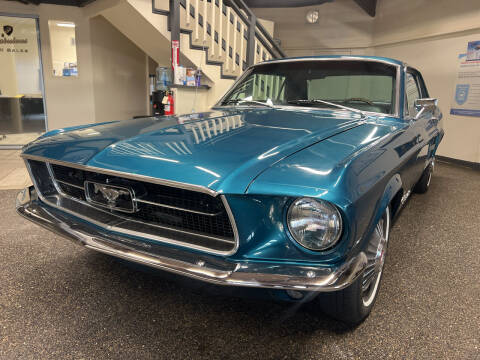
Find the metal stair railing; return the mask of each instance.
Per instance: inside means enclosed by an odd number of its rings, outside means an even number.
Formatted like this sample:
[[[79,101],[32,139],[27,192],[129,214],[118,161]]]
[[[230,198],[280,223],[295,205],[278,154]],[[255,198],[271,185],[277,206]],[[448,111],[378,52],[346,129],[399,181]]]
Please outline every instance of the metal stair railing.
[[[262,61],[273,59],[284,58],[285,54],[243,0],[168,0],[168,10],[165,9],[165,0],[162,7],[156,7],[155,3],[163,0],[152,0],[152,12],[168,16],[169,29],[172,41],[180,39],[180,33],[190,33],[190,47],[196,49],[204,49],[207,53],[207,64],[222,65],[222,77],[235,78],[248,67]]]

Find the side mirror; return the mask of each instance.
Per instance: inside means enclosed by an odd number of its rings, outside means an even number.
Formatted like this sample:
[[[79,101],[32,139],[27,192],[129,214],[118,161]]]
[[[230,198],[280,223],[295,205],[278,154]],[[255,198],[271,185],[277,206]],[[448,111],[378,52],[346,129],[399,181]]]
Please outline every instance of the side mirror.
[[[414,106],[417,111],[417,113],[415,117],[415,120],[419,118],[425,111],[434,111],[437,107],[438,103],[438,99],[432,98],[422,98],[420,99],[416,99],[414,103]]]

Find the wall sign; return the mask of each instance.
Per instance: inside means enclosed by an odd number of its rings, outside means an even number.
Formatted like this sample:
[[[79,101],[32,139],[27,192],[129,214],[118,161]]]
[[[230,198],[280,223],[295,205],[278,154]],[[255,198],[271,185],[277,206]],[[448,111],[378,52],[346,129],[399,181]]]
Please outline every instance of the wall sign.
[[[0,32],[0,51],[13,52],[28,52],[28,48],[18,48],[11,46],[7,45],[24,45],[28,44],[28,38],[18,38],[13,35],[14,29],[13,25],[4,25]]]
[[[175,69],[179,64],[179,57],[180,45],[180,41],[178,40],[173,40],[172,42],[171,40],[172,54],[172,69]]]
[[[457,115],[480,117],[480,41],[472,41],[468,43],[467,49],[467,53],[460,54],[458,58],[459,67],[458,74],[456,81],[455,91],[450,114]]]
[[[38,45],[38,36],[36,19],[30,18],[7,16],[0,16],[0,92],[2,96],[13,97],[21,95],[32,95],[39,96],[42,94],[40,61],[40,57]]]

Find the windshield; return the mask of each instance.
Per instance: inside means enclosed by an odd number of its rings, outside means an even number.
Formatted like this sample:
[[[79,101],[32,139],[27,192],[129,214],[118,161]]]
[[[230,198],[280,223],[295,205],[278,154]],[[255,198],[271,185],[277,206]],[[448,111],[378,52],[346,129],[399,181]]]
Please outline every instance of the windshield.
[[[393,114],[395,109],[395,98],[396,66],[373,61],[338,60],[318,61],[310,61],[277,62],[262,64],[249,69],[241,81],[223,98],[221,105],[237,105],[268,106],[281,105],[312,106],[326,108],[338,105],[364,111],[388,114]]]

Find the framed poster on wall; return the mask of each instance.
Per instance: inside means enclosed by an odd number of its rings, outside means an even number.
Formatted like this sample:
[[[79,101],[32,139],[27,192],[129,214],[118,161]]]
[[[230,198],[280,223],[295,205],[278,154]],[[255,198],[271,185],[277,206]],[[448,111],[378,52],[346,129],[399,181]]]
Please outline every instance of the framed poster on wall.
[[[470,41],[467,46],[467,52],[458,56],[458,73],[455,85],[454,97],[451,109],[450,114],[456,115],[480,117],[480,41]]]

